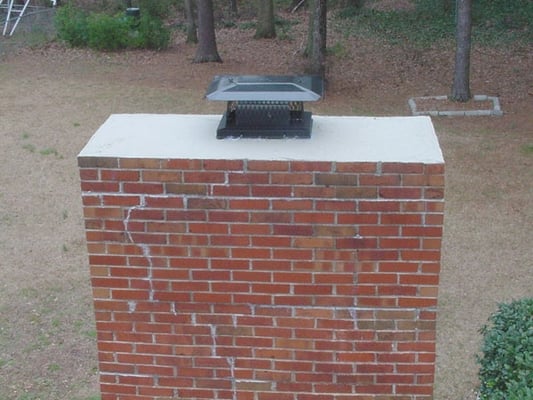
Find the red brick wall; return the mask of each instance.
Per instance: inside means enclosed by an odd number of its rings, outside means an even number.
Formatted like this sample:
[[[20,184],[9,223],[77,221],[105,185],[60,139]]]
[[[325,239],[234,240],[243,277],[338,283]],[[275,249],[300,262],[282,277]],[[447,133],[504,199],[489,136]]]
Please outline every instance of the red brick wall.
[[[79,161],[88,250],[95,309],[102,399],[237,399],[241,400],[432,399],[435,364],[435,328],[443,213],[444,168],[443,164],[395,163],[352,163],[285,161],[158,159],[130,159],[79,157]]]

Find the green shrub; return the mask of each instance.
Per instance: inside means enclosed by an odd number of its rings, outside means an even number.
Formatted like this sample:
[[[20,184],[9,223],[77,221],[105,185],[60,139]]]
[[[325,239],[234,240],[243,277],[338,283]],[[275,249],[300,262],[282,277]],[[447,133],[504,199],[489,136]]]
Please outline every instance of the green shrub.
[[[114,51],[127,48],[130,40],[129,36],[130,30],[130,18],[113,16],[100,13],[94,13],[88,16],[88,38],[87,45],[91,48],[98,50]]]
[[[88,47],[103,51],[113,51],[130,48],[145,48],[159,50],[167,48],[170,41],[170,31],[159,18],[147,13],[141,13],[140,19],[125,16],[123,12],[113,15],[92,12],[88,14],[80,9],[70,5],[66,5],[57,11],[55,22],[59,38],[74,47]]]
[[[57,31],[58,38],[65,41],[74,47],[87,47],[88,37],[87,14],[80,9],[68,4],[67,5],[59,8],[56,13],[55,18],[55,24]]]
[[[141,14],[140,22],[137,30],[134,34],[134,45],[131,47],[143,48],[157,50],[163,50],[167,48],[170,42],[170,31],[159,18],[145,14]]]
[[[482,355],[478,360],[480,367],[479,375],[481,384],[479,394],[481,400],[533,400],[533,298],[529,298],[507,304],[500,304],[498,310],[489,318],[490,326],[484,326],[481,330],[483,337]]]

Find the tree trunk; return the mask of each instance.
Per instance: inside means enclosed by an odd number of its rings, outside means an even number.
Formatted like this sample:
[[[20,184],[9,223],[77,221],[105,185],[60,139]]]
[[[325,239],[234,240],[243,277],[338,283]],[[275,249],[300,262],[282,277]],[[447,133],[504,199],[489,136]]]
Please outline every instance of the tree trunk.
[[[187,21],[187,32],[186,43],[198,43],[196,20],[194,10],[194,4],[193,0],[185,0],[184,4],[185,4],[186,15]]]
[[[313,29],[309,37],[311,42],[308,48],[308,52],[310,59],[309,72],[324,77],[325,73],[326,48],[327,32],[327,0],[313,0],[311,14],[312,22],[309,27]]]
[[[193,63],[214,62],[222,62],[222,61],[218,53],[216,41],[214,21],[213,4],[213,0],[197,0],[198,24],[198,44],[195,57]]]
[[[471,41],[471,27],[472,23],[471,18],[472,4],[472,0],[457,0],[456,46],[455,65],[454,79],[452,88],[451,99],[455,101],[466,102],[471,98],[470,85],[470,63]]]
[[[274,4],[273,0],[257,0],[258,10],[258,19],[256,32],[254,37],[257,39],[262,38],[275,38],[276,36],[275,24],[274,15]]]
[[[237,17],[238,13],[238,9],[237,0],[230,0],[230,13],[233,17]]]

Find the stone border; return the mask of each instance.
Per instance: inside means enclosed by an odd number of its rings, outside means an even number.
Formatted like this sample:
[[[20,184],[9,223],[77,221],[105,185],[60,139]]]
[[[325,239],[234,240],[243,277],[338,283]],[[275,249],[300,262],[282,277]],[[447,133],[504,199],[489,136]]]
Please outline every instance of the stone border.
[[[417,111],[416,100],[424,100],[428,99],[437,100],[448,100],[448,96],[443,95],[439,96],[435,96],[415,97],[409,98],[408,102],[412,115],[419,116],[423,115],[436,116],[502,116],[503,112],[500,105],[499,98],[485,95],[474,95],[472,99],[474,101],[491,101],[493,105],[492,109],[488,110],[451,110],[439,111],[435,110],[423,111]]]

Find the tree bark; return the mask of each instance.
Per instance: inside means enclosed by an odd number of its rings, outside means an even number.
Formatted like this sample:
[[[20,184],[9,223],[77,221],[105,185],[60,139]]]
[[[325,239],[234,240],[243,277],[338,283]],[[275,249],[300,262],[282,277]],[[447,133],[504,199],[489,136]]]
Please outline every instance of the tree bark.
[[[223,62],[218,53],[216,41],[214,21],[213,4],[213,0],[197,0],[198,24],[198,44],[195,57],[193,63],[214,62]]]
[[[187,22],[187,32],[186,43],[198,43],[196,20],[194,10],[194,4],[193,0],[185,0],[184,2],[185,6]]]
[[[238,9],[237,0],[230,0],[230,13],[233,17],[237,17],[238,13]]]
[[[257,39],[262,38],[275,38],[276,36],[275,24],[274,13],[274,4],[273,0],[257,0],[258,12],[258,19],[256,32],[254,37]]]
[[[455,65],[454,79],[452,88],[451,99],[455,101],[466,102],[471,98],[470,85],[470,54],[471,52],[472,0],[457,0],[456,44]]]
[[[309,35],[310,43],[307,48],[307,52],[310,58],[309,72],[324,77],[325,75],[326,52],[327,30],[327,0],[313,0],[311,14],[312,21],[310,24],[311,34]]]

